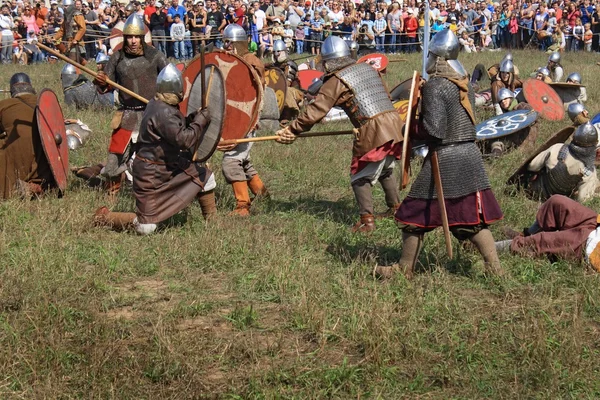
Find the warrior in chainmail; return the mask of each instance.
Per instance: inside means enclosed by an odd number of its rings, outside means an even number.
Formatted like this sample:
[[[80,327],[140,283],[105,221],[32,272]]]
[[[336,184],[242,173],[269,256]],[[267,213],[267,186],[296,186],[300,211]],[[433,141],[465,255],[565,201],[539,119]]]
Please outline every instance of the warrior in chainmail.
[[[480,152],[475,142],[475,132],[473,108],[473,92],[464,68],[456,59],[459,53],[459,44],[455,35],[446,28],[436,34],[430,44],[426,69],[430,79],[423,85],[421,118],[422,126],[430,150],[408,195],[397,210],[395,217],[403,232],[403,250],[399,264],[377,267],[375,273],[381,277],[389,278],[402,271],[407,278],[411,278],[422,244],[424,234],[443,225],[437,198],[430,154],[437,153],[450,231],[459,240],[467,239],[474,243],[484,258],[487,270],[493,274],[503,274],[488,225],[501,219],[503,215],[491,189]]]
[[[97,108],[101,108],[106,107],[111,109],[114,104],[114,96],[112,92],[102,94],[97,91],[95,85],[82,75],[76,67],[66,63],[61,73],[61,80],[66,104],[74,106],[78,109],[85,109],[90,107]]]
[[[86,29],[85,18],[82,13],[82,0],[63,0],[64,12],[64,17],[59,31],[55,34],[54,39],[57,44],[58,49],[69,58],[78,62],[85,62],[85,49],[84,45],[80,43],[85,35]]]
[[[250,159],[250,151],[253,143],[243,143],[236,145],[219,145],[217,149],[224,152],[223,160],[221,165],[223,174],[227,182],[232,185],[233,190],[236,200],[236,207],[229,215],[246,217],[250,215],[250,208],[251,200],[248,192],[249,188],[255,197],[268,196],[268,191]],[[265,72],[264,64],[253,54],[248,51],[247,36],[243,28],[236,24],[230,24],[223,30],[224,49],[240,57],[252,67],[264,88],[265,84],[264,80]],[[257,134],[253,128],[245,137],[253,137]]]
[[[114,52],[103,71],[99,72],[94,82],[101,93],[109,93],[113,89],[106,83],[106,77],[147,99],[152,99],[156,92],[156,79],[159,72],[167,65],[167,61],[163,53],[145,44],[143,38],[145,34],[144,23],[141,17],[134,14],[127,19],[123,29],[124,42],[123,48],[118,51]],[[111,195],[117,194],[119,190],[133,152],[131,143],[136,143],[142,117],[146,107],[145,103],[121,91],[118,96],[122,108],[115,112],[111,123],[112,133],[107,161],[102,173],[106,180],[106,188]]]
[[[508,151],[522,146],[530,148],[534,145],[536,140],[538,131],[537,122],[534,122],[533,124],[509,135],[494,141],[485,141],[485,153],[491,153],[493,157],[498,157]],[[503,113],[520,110],[533,111],[532,107],[527,103],[517,101],[515,94],[508,89],[503,88],[499,90],[498,98],[499,100],[499,105]]]
[[[594,165],[598,135],[596,128],[589,122],[578,127],[574,134],[570,144],[557,143],[534,158],[528,166],[528,171],[537,173],[527,189],[528,194],[537,199],[546,200],[555,194],[561,194],[582,202],[593,195],[598,183],[595,165]]]
[[[577,127],[584,124],[590,122],[589,113],[587,109],[585,109],[584,105],[580,103],[573,103],[568,106],[567,112],[569,117],[573,123],[573,126]]]
[[[303,94],[298,88],[300,87],[298,77],[298,66],[294,61],[288,58],[287,48],[283,40],[276,40],[274,43],[272,56],[273,62],[270,66],[278,68],[283,71],[285,77],[286,77],[288,85],[284,101],[284,105],[281,114],[281,121],[290,121],[296,118],[299,114],[303,99]]]
[[[375,229],[372,188],[375,183],[380,182],[384,190],[388,211],[380,216],[392,216],[399,206],[398,187],[393,172],[395,162],[401,154],[403,137],[402,132],[403,123],[393,106],[388,92],[379,73],[367,63],[357,63],[350,55],[350,50],[344,40],[335,36],[330,36],[322,43],[321,54],[326,74],[314,102],[307,106],[299,117],[287,127],[277,132],[280,137],[279,142],[285,144],[293,142],[298,134],[309,130],[317,123],[323,119],[334,106],[342,107],[355,128],[355,139],[353,145],[353,154],[350,170],[351,176],[350,180],[359,208],[360,220],[352,227],[352,232],[369,232]]]
[[[499,104],[499,98],[498,96],[500,89],[505,88],[513,92],[518,88],[522,88],[522,81],[516,76],[514,62],[513,64],[512,58],[506,58],[500,63],[498,74],[492,79],[491,86],[491,91],[492,103],[496,112],[496,115],[501,115],[503,112]]]
[[[560,65],[561,56],[559,52],[554,52],[549,56],[548,61],[547,67],[550,72],[550,79],[554,82],[560,82],[564,74],[564,70],[561,64]]]
[[[180,111],[178,105],[182,101],[184,84],[181,72],[172,64],[168,64],[158,75],[156,82],[156,95],[149,103],[143,117],[137,144],[136,156],[132,166],[133,180],[133,191],[136,198],[136,213],[111,212],[105,207],[99,208],[95,214],[95,225],[109,225],[114,229],[121,230],[131,227],[138,233],[146,235],[154,232],[158,226],[188,206],[194,199],[198,199],[205,219],[213,217],[216,213],[214,190],[216,184],[213,173],[202,163],[193,162],[194,150],[202,139],[203,132],[210,121],[209,109],[203,109],[192,113],[186,118]]]

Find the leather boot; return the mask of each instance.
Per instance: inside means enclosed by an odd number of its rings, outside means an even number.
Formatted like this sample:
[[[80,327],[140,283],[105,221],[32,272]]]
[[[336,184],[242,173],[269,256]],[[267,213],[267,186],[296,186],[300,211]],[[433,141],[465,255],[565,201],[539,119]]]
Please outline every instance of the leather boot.
[[[136,213],[118,212],[110,212],[108,208],[103,206],[96,210],[94,217],[94,226],[107,226],[111,228],[116,231],[121,231],[126,230],[133,226],[133,222],[136,217]]]
[[[93,166],[80,168],[72,168],[71,171],[78,177],[84,180],[91,187],[95,187],[100,186],[103,182],[100,176],[101,171],[104,166],[103,164],[98,164]]]
[[[403,273],[407,280],[411,280],[414,275],[414,270],[423,242],[423,234],[403,233],[403,242],[402,255],[398,263],[390,266],[376,266],[373,272],[374,278],[386,279],[390,279],[399,273]]]
[[[107,179],[104,184],[104,188],[107,193],[110,197],[116,197],[118,194],[120,190],[122,182],[125,176],[125,174],[123,173],[116,177],[112,177]]]
[[[365,214],[360,216],[360,220],[351,228],[352,233],[356,233],[358,232],[362,233],[371,232],[375,230],[375,222],[373,214]]]
[[[31,199],[34,197],[40,196],[43,194],[43,190],[42,186],[36,183],[28,182],[21,180],[17,180],[15,185],[17,194],[19,198],[26,199]]]
[[[251,192],[253,193],[255,197],[261,197],[263,196],[268,198],[269,196],[268,190],[262,181],[258,174],[256,174],[248,181],[248,185],[249,187]]]
[[[386,176],[380,177],[379,181],[384,191],[386,203],[389,208],[383,213],[377,213],[375,219],[393,218],[396,212],[400,205],[400,202],[397,189],[399,188],[393,175],[393,170],[388,170]]]
[[[505,272],[501,266],[500,261],[498,257],[496,244],[491,232],[487,229],[482,229],[481,231],[474,235],[469,239],[477,248],[481,254],[483,256],[487,273],[496,276],[501,276],[505,275]]]
[[[216,216],[217,212],[215,197],[213,190],[206,192],[202,192],[197,195],[197,198],[200,204],[202,214],[205,220],[209,220]]]
[[[248,191],[248,181],[237,181],[232,183],[234,194],[237,201],[236,208],[228,215],[233,216],[241,216],[246,217],[250,215],[249,211],[250,207],[250,199]]]

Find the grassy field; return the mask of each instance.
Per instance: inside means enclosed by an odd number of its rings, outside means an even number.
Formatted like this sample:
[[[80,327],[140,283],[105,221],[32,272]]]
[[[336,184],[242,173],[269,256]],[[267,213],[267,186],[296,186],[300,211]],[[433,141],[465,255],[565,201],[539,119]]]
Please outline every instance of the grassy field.
[[[349,184],[350,138],[308,138],[288,147],[272,143],[258,143],[252,152],[255,165],[272,193],[272,200],[256,201],[249,219],[233,219],[225,216],[234,205],[233,193],[220,174],[220,153],[210,160],[217,177],[218,219],[206,225],[196,202],[177,221],[181,224],[149,237],[113,232],[92,226],[92,213],[102,204],[124,212],[135,209],[130,189],[121,192],[115,205],[102,194],[71,178],[65,197],[22,202],[16,200],[0,203],[0,399],[115,398],[124,399],[259,398],[599,398],[600,277],[580,265],[503,255],[501,260],[509,275],[504,281],[485,280],[480,256],[454,241],[455,259],[447,259],[441,231],[427,235],[418,274],[411,283],[401,278],[385,284],[371,279],[373,265],[395,262],[402,252],[400,232],[392,221],[382,221],[372,236],[351,235],[347,228],[357,219],[357,210]],[[492,183],[506,218],[491,229],[498,240],[503,226],[521,228],[532,223],[538,204],[506,188],[503,183],[526,155],[517,151],[486,164]],[[88,145],[71,154],[71,166],[105,161],[111,114],[63,108],[65,116],[83,119],[95,132]],[[593,116],[600,110],[597,56],[581,53],[563,55],[566,73],[580,71],[588,92],[588,108]],[[2,66],[2,83],[7,89],[10,76],[19,69],[29,73],[37,89],[49,87],[60,93],[60,64],[25,67]],[[420,69],[420,55],[391,65],[385,78],[390,87],[410,77],[413,69]],[[547,55],[536,52],[514,52],[515,62],[524,75],[545,63]],[[460,56],[469,71],[480,61],[488,66],[502,58],[501,52]],[[538,143],[571,122],[541,122]],[[377,211],[385,209],[381,188],[375,190]],[[478,110],[479,121],[491,116],[491,112]],[[587,204],[600,210],[599,200]],[[343,129],[340,124],[321,129]]]

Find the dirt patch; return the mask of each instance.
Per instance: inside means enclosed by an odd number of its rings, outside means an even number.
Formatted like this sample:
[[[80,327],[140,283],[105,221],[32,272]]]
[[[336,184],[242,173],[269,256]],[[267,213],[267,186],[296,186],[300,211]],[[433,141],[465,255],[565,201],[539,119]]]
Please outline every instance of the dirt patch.
[[[122,307],[118,308],[112,309],[103,314],[109,319],[115,319],[133,320],[138,317],[138,313],[133,310],[132,307]]]

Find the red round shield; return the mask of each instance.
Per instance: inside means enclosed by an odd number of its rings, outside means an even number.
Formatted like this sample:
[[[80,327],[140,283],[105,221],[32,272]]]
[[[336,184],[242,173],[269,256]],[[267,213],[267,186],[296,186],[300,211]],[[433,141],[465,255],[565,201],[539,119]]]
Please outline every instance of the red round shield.
[[[373,53],[364,56],[358,59],[357,62],[360,63],[364,62],[370,65],[379,72],[383,72],[387,68],[388,64],[388,58],[383,54],[377,53]]]
[[[262,102],[263,92],[261,80],[250,65],[239,56],[223,51],[219,50],[205,54],[205,63],[216,65],[221,72],[225,83],[226,102],[225,121],[222,136],[224,140],[240,139],[245,137],[249,132],[255,129],[259,116],[260,106]],[[200,57],[196,57],[183,71],[184,85],[184,98],[180,105],[180,109],[186,116],[191,86],[200,72],[201,64]]]
[[[556,121],[564,119],[564,109],[562,100],[555,90],[547,84],[539,80],[533,79],[528,79],[523,84],[523,93],[526,100],[531,106],[536,111],[545,119]]]
[[[123,38],[123,32],[122,32],[124,25],[124,21],[119,21],[112,29],[109,37],[109,41],[111,48],[114,52],[122,48]],[[151,34],[147,26],[144,26],[145,35],[144,38],[145,43],[152,46],[152,39]]]
[[[69,158],[66,130],[62,111],[56,95],[51,89],[43,89],[38,97],[36,111],[36,124],[41,141],[42,146],[52,173],[60,191],[64,192],[67,186],[67,177],[69,166]]]
[[[298,78],[300,82],[300,86],[302,90],[308,90],[308,88],[312,83],[315,78],[321,78],[324,74],[324,72],[312,69],[308,69],[310,70],[306,70],[298,71]]]

